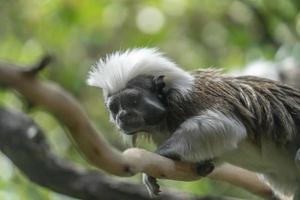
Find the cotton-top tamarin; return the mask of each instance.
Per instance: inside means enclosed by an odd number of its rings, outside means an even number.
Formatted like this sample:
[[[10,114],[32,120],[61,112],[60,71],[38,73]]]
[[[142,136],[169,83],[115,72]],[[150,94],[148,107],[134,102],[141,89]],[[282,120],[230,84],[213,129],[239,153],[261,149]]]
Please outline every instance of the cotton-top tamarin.
[[[129,135],[138,135],[142,132],[149,134],[158,146],[157,153],[163,156],[178,160],[199,163],[199,171],[204,175],[210,173],[214,167],[226,162],[260,173],[263,178],[274,190],[286,195],[295,195],[294,199],[300,200],[300,172],[298,168],[300,161],[300,152],[296,153],[300,145],[300,91],[276,81],[252,76],[245,76],[233,77],[227,76],[216,70],[200,70],[192,72],[186,72],[156,49],[139,48],[111,54],[100,60],[92,67],[88,79],[88,84],[102,88],[106,105],[110,113],[111,120],[122,133]],[[149,192],[158,193],[158,188],[154,178],[145,175],[144,180]]]

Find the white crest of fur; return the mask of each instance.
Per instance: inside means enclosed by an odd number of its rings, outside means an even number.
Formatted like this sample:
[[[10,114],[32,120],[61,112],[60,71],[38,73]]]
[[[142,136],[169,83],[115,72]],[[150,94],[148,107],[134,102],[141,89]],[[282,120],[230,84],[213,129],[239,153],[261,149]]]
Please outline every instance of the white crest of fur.
[[[92,68],[89,73],[87,81],[88,85],[99,87],[103,89],[104,96],[115,93],[125,88],[126,84],[132,79],[139,75],[150,75],[157,76],[164,75],[165,77],[164,79],[167,87],[177,89],[183,93],[183,94],[189,91],[193,83],[193,76],[188,73],[180,68],[174,63],[167,58],[160,52],[156,49],[152,48],[140,48],[138,49],[133,49],[122,52],[119,51],[112,54],[108,55],[103,59],[100,59]]]

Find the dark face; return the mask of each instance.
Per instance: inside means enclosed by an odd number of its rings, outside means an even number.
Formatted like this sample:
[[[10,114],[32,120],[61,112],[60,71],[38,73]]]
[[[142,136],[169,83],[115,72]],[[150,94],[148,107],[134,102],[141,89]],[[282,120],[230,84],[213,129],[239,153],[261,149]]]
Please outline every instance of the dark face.
[[[138,76],[130,81],[125,89],[115,94],[109,96],[107,100],[107,106],[110,112],[112,118],[115,123],[120,130],[126,134],[130,135],[139,132],[143,131],[147,132],[151,127],[159,126],[164,120],[166,113],[166,108],[162,102],[161,96],[161,92],[164,85],[162,81],[163,78],[155,78],[147,76]]]

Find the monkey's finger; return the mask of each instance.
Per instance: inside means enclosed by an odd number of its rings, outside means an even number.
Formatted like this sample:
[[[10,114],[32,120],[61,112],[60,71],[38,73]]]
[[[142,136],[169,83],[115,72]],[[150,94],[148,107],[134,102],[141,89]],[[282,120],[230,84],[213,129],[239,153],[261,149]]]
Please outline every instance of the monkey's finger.
[[[152,177],[148,176],[146,181],[144,182],[148,191],[150,196],[153,197],[158,196],[160,191],[159,188],[160,187],[157,183],[156,179]]]
[[[145,185],[150,197],[153,198],[157,196],[158,195],[157,188],[156,190],[157,186],[152,183],[148,182],[145,182]]]
[[[143,182],[147,189],[149,194],[151,197],[155,197],[158,196],[161,191],[160,192],[160,187],[155,178],[147,175],[148,174],[143,174]]]

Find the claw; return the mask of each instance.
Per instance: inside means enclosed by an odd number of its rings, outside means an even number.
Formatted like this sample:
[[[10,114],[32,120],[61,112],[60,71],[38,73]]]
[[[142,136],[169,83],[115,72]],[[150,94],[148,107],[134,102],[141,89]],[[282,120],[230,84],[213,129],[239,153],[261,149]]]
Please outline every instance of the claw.
[[[158,196],[161,191],[160,188],[159,184],[157,182],[156,178],[146,175],[148,174],[143,174],[143,182],[146,187],[149,194],[151,198]]]

